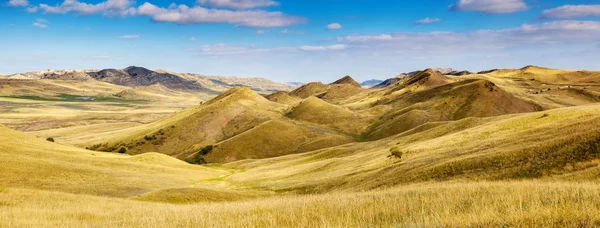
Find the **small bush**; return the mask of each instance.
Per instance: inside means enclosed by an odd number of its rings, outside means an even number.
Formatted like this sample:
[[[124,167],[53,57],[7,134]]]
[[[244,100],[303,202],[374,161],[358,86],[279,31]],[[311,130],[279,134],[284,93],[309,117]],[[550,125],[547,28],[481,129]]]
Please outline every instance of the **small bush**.
[[[213,145],[210,145],[203,148],[203,149],[199,151],[199,154],[204,155],[206,155],[212,151],[214,147]]]
[[[101,147],[102,147],[102,144],[96,144],[88,148],[85,149],[87,149],[96,151],[97,150]]]
[[[205,147],[198,152],[194,158],[186,160],[190,163],[193,164],[207,164],[206,159],[205,161],[204,156],[210,153],[214,148],[213,144]]]
[[[398,147],[394,147],[390,148],[390,153],[392,154],[388,155],[388,158],[393,158],[402,159],[402,157],[404,154],[403,150],[402,152]]]
[[[54,138],[50,137],[46,139],[47,141],[51,142],[55,142]]]
[[[144,139],[148,141],[156,140],[157,138],[157,137],[153,135],[151,136],[144,136]]]
[[[127,152],[127,148],[123,146],[124,147],[120,147],[120,149],[118,150],[118,154],[119,153],[123,154]]]

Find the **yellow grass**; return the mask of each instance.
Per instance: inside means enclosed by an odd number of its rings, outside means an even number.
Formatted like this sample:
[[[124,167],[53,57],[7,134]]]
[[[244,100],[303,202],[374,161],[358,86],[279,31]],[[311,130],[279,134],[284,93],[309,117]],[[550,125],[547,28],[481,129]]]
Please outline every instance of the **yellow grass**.
[[[503,226],[518,227],[592,227],[600,225],[600,186],[595,183],[561,183],[532,181],[534,182],[468,182],[419,184],[378,191],[350,193],[333,193],[318,195],[283,196],[235,202],[207,203],[183,205],[137,202],[129,200],[12,188],[0,192],[0,226],[5,227],[205,227],[447,227],[499,227]]]

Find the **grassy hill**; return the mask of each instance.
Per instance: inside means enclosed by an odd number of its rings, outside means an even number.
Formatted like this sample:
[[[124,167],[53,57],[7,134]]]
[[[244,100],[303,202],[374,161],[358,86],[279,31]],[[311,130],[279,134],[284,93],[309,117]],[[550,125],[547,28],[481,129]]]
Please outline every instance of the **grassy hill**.
[[[539,226],[571,226],[598,223],[600,186],[596,183],[598,168],[598,113],[600,105],[546,111],[542,113],[518,114],[484,118],[471,118],[432,125],[376,142],[355,143],[310,152],[267,159],[239,161],[223,165],[193,166],[160,154],[149,154],[133,156],[93,152],[49,142],[1,127],[0,172],[12,174],[2,176],[0,198],[2,226],[80,226],[84,224],[103,226],[148,226],[167,221],[171,224],[197,226],[259,224],[266,226],[326,226],[371,225],[375,226],[410,225],[437,226],[447,225],[476,226],[524,225]],[[406,152],[401,160],[389,159],[389,147],[399,147]]]
[[[323,126],[306,123],[299,123],[283,116],[288,106],[270,101],[250,89],[242,87],[237,87],[199,106],[191,108],[175,115],[151,124],[129,129],[114,135],[112,140],[105,143],[96,144],[95,150],[115,151],[122,147],[126,147],[129,154],[137,154],[149,151],[159,151],[166,154],[183,159],[189,159],[195,157],[200,150],[209,145],[215,145],[215,149],[205,159],[210,162],[220,162],[251,158],[263,158],[308,151],[308,149],[318,149],[347,143],[353,141],[350,137]],[[281,130],[278,134],[269,134]]]
[[[558,70],[530,66],[520,69],[504,69],[461,76],[447,77],[428,69],[405,77],[385,88],[369,90],[356,87],[353,82],[328,85],[317,83],[308,84],[289,93],[281,92],[263,96],[246,87],[233,88],[206,102],[190,102],[189,107],[154,121],[128,123],[136,112],[140,116],[161,109],[155,102],[111,109],[118,101],[52,101],[41,99],[7,97],[0,101],[0,115],[4,122],[15,124],[13,118],[19,115],[38,115],[38,120],[48,119],[48,115],[72,118],[72,122],[58,121],[45,130],[37,131],[38,137],[0,126],[0,197],[0,227],[70,227],[93,226],[124,227],[152,227],[162,224],[177,227],[385,227],[486,227],[493,226],[558,227],[592,227],[600,225],[600,121],[599,86],[594,72]],[[99,83],[111,92],[124,91],[122,99],[162,91],[164,98],[176,102],[178,92],[159,85],[132,91],[116,86]],[[112,123],[91,121],[104,112],[121,112],[124,119]],[[80,110],[85,106],[90,118],[76,123],[74,112]],[[52,81],[51,92],[66,85],[58,81]],[[201,160],[210,164],[192,165],[183,160]],[[41,128],[38,122],[32,122],[31,127]],[[10,90],[22,86],[10,84]],[[56,136],[55,142],[46,138]]]
[[[551,109],[544,99],[528,97],[517,87],[512,86],[504,78],[487,75],[473,75],[450,78],[428,68],[403,78],[396,83],[383,89],[368,90],[355,86],[352,82],[327,85],[320,83],[309,83],[289,93],[279,92],[263,97],[248,88],[235,88],[202,105],[194,107],[170,117],[151,124],[135,127],[115,134],[107,139],[87,146],[100,145],[91,148],[114,152],[121,147],[126,147],[129,154],[137,154],[149,151],[157,151],[183,159],[195,158],[201,149],[214,144],[214,150],[204,159],[209,162],[221,162],[252,158],[264,158],[309,151],[305,148],[319,149],[353,142],[379,140],[409,131],[422,126],[474,117],[489,117],[520,113],[527,113]],[[594,96],[595,90],[578,93],[590,100]],[[267,134],[270,130],[281,134]]]
[[[12,187],[56,191],[79,194],[126,197],[166,187],[185,186],[203,180],[217,177],[228,174],[227,172],[215,170],[200,166],[194,166],[174,158],[159,153],[151,153],[135,156],[129,156],[117,154],[90,151],[70,146],[62,145],[31,136],[0,126],[0,173],[7,174],[0,176],[1,187]]]

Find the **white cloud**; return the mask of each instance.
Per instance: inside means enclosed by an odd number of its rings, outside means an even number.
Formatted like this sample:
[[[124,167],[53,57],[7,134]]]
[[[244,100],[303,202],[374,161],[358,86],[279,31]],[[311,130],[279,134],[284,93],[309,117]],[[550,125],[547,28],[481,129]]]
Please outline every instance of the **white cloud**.
[[[375,41],[379,41],[392,40],[394,39],[392,35],[390,34],[381,34],[379,35],[352,35],[344,37],[339,37],[337,40],[340,42],[346,41],[349,42],[360,42]]]
[[[234,24],[239,26],[252,27],[280,27],[298,24],[306,22],[304,18],[286,15],[281,12],[270,12],[259,10],[246,10],[236,11],[217,9],[209,9],[197,6],[191,8],[183,4],[176,7],[160,8],[150,3],[146,2],[138,8],[138,15],[146,16],[150,16],[154,22],[166,22],[180,24],[193,24],[216,23],[225,23]]]
[[[80,2],[77,0],[65,0],[62,4],[54,6],[50,6],[46,4],[40,4],[39,7],[44,13],[53,14],[64,14],[72,12],[81,15],[87,15],[102,14],[106,16],[127,16],[136,14],[136,9],[131,6],[135,5],[133,0],[109,0],[95,4],[91,4]]]
[[[140,38],[140,35],[124,35],[119,37],[122,39],[136,39]]]
[[[187,40],[191,41],[195,41],[196,39],[196,38],[192,36],[193,37],[191,37]]]
[[[332,23],[328,25],[327,24],[327,29],[330,30],[337,30],[342,29],[342,25],[338,23]]]
[[[337,45],[325,46],[303,46],[299,47],[300,50],[305,51],[319,51],[338,50],[342,50],[346,49],[347,45],[341,44],[335,44]]]
[[[247,9],[263,7],[276,6],[280,3],[270,0],[197,0],[197,3],[203,5],[218,8],[244,9]]]
[[[442,19],[438,18],[432,18],[426,17],[426,18],[419,20],[416,21],[415,24],[429,24],[443,21]]]
[[[439,51],[486,50],[501,49],[512,47],[527,45],[542,45],[549,44],[553,45],[561,43],[566,44],[571,44],[597,41],[600,36],[600,21],[556,21],[537,24],[525,24],[519,27],[509,29],[495,30],[480,30],[466,33],[458,32],[403,33],[395,33],[375,35],[354,35],[338,38],[338,42],[346,43],[358,48],[370,49],[374,51],[387,52],[399,51],[403,52],[418,51],[435,52]]]
[[[34,22],[32,25],[36,27],[44,29],[44,28],[48,28],[49,27],[45,24],[37,22]]]
[[[518,12],[527,10],[528,8],[527,4],[522,0],[460,0],[457,4],[449,6],[449,9],[453,11],[479,11],[490,14],[498,14]]]
[[[19,7],[25,7],[29,5],[29,4],[28,0],[9,0],[7,3],[8,6]]]
[[[600,5],[567,5],[556,8],[542,11],[542,17],[547,18],[565,18],[588,17],[600,17]]]
[[[32,25],[36,27],[44,29],[50,27],[48,26],[49,22],[45,19],[38,18]]]
[[[265,31],[263,30],[259,30],[255,32],[257,33],[256,34],[260,35],[265,34]]]
[[[265,53],[280,53],[301,52],[324,51],[334,51],[345,50],[348,46],[345,44],[339,44],[328,46],[310,46],[288,47],[259,48],[254,45],[247,46],[235,45],[231,45],[220,43],[221,44],[210,45],[206,45],[202,46],[199,50],[202,54],[209,56],[220,56],[243,55],[251,55]]]
[[[78,0],[64,0],[61,4],[52,6],[45,4],[27,8],[28,12],[37,12],[38,10],[46,14],[61,14],[74,13],[78,15],[90,15],[101,14],[105,16],[149,16],[154,22],[161,22],[181,24],[229,23],[237,26],[252,27],[280,27],[306,23],[306,18],[287,15],[281,12],[272,12],[261,10],[248,10],[246,9],[262,6],[268,6],[279,3],[269,0],[199,0],[203,4],[215,6],[230,6],[238,10],[216,9],[212,9],[199,6],[190,7],[183,4],[177,6],[174,2],[167,8],[162,8],[147,2],[136,8],[134,0],[108,0],[94,4],[82,2]],[[11,0],[12,4],[24,4],[19,0]]]

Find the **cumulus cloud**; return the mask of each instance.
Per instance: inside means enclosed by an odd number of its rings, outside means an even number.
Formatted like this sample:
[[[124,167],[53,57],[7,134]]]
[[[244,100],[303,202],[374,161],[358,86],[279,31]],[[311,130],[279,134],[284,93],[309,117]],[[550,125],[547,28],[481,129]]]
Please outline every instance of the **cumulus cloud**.
[[[29,5],[29,4],[28,0],[10,0],[6,3],[8,6],[19,7],[25,7]]]
[[[52,6],[45,4],[40,4],[38,8],[45,13],[52,14],[64,14],[73,12],[79,15],[87,15],[102,14],[106,16],[127,16],[136,14],[136,10],[133,6],[135,2],[132,0],[109,0],[95,4],[91,4],[80,2],[76,0],[64,0],[63,4]]]
[[[119,37],[122,39],[136,39],[140,38],[140,35],[124,35]]]
[[[188,40],[191,41],[195,41],[196,39],[196,38],[192,36],[191,38],[190,36]]]
[[[428,24],[440,22],[443,20],[439,18],[432,18],[426,17],[426,18],[419,20],[416,21],[415,24]]]
[[[280,3],[270,0],[198,0],[197,3],[203,5],[218,8],[242,9],[247,9],[263,7],[276,6]]]
[[[448,8],[452,11],[480,11],[489,14],[496,14],[511,13],[523,11],[527,10],[528,8],[527,4],[522,0],[459,0],[459,2],[454,5],[452,5]]]
[[[278,11],[273,12],[262,10],[250,10],[253,8],[264,6],[269,6],[278,4],[277,2],[269,0],[199,0],[199,3],[214,7],[233,8],[236,10],[209,8],[198,6],[190,7],[184,4],[178,5],[173,3],[166,8],[156,6],[148,2],[146,2],[138,7],[134,6],[136,0],[108,0],[94,4],[82,2],[78,0],[64,0],[61,4],[53,5],[42,4],[25,9],[31,13],[40,11],[46,14],[63,14],[72,13],[83,16],[101,14],[105,16],[149,16],[153,21],[158,22],[181,24],[227,23],[239,26],[260,28],[263,27],[281,27],[301,24],[307,21],[305,18],[288,15]],[[21,6],[27,6],[28,2],[25,0],[10,0],[9,4]]]
[[[36,27],[44,29],[50,27],[48,26],[49,22],[47,20],[43,19],[36,19],[36,20],[32,25]]]
[[[559,7],[552,9],[542,11],[542,17],[547,18],[562,18],[562,19],[566,18],[587,17],[600,17],[600,5],[567,5]]]
[[[245,10],[235,11],[219,9],[210,9],[198,6],[189,8],[187,5],[172,6],[166,9],[158,7],[150,3],[146,2],[138,8],[137,13],[139,15],[151,17],[153,21],[160,22],[164,22],[180,24],[194,24],[217,23],[227,23],[247,27],[279,27],[300,24],[306,22],[304,18],[287,15],[281,12],[270,12],[259,10]]]
[[[338,23],[332,23],[328,25],[327,24],[327,29],[330,30],[337,30],[342,29],[342,25]]]

